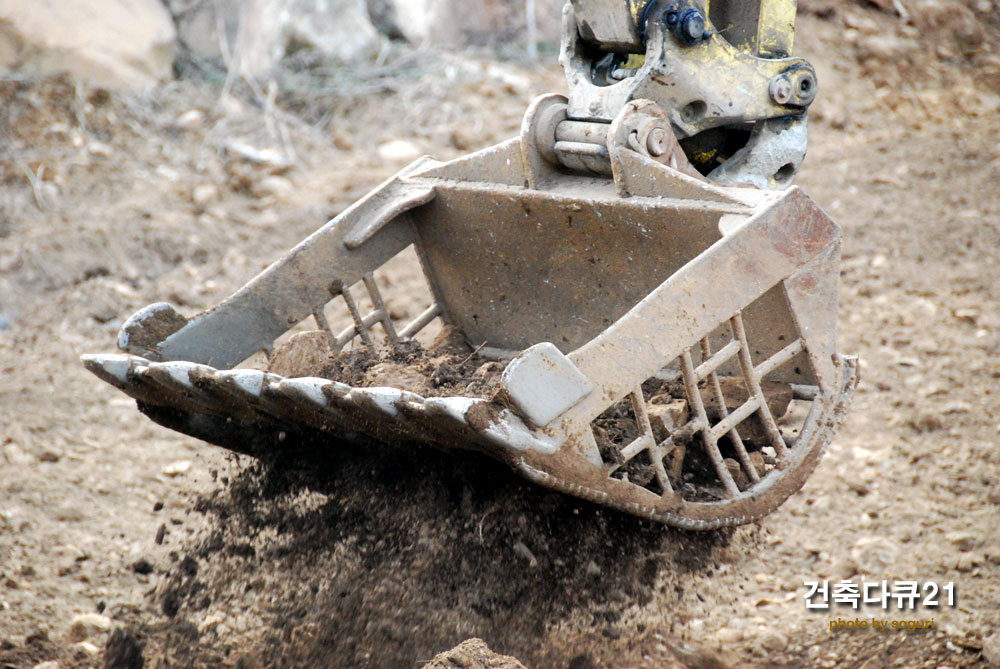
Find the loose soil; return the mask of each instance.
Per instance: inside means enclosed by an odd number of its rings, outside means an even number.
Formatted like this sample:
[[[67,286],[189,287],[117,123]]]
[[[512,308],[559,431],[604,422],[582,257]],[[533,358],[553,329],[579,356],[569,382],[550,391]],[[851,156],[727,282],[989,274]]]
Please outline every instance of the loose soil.
[[[910,22],[868,4],[802,2],[795,48],[817,68],[821,91],[810,115],[810,155],[797,183],[844,227],[839,349],[862,357],[862,382],[846,424],[804,489],[760,523],[731,532],[691,533],[664,528],[534,487],[488,459],[413,445],[374,448],[295,435],[265,463],[236,457],[153,424],[127,398],[81,369],[78,354],[110,350],[123,319],[147,303],[168,300],[188,316],[215,304],[407,161],[395,139],[445,160],[516,134],[524,107],[535,94],[565,88],[558,68],[498,62],[482,54],[431,54],[376,73],[385,86],[326,94],[327,114],[281,89],[276,104],[238,87],[228,96],[210,82],[183,80],[128,100],[66,81],[0,81],[0,659],[0,666],[103,666],[105,652],[125,663],[140,647],[146,666],[414,666],[472,636],[532,667],[795,666],[976,666],[985,639],[1000,632],[1000,449],[1000,228],[995,197],[1000,175],[999,14],[994,2],[905,2]],[[806,610],[805,581],[847,579],[954,582],[959,605],[931,611]],[[415,262],[377,276],[391,312],[411,320],[421,312]],[[854,617],[935,618],[935,629],[918,632],[830,631],[831,619]],[[99,611],[113,631],[92,630],[83,643],[71,631],[74,616]]]
[[[470,347],[456,328],[446,325],[426,349],[416,340],[399,341],[394,344],[384,341],[336,352],[331,349],[329,334],[324,331],[307,331],[291,337],[269,360],[265,370],[287,377],[315,377],[333,380],[355,387],[394,387],[426,397],[462,396],[490,399],[499,391],[499,377],[504,363],[479,356],[476,350]]]

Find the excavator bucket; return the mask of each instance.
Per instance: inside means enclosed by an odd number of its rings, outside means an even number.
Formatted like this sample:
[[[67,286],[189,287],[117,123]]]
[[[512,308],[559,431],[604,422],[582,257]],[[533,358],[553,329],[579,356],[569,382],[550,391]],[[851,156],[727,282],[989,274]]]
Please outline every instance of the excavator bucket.
[[[664,101],[637,97],[651,88],[626,81],[632,90],[609,121],[603,117],[622,82],[595,86],[589,112],[573,111],[583,83],[571,83],[571,96],[543,95],[528,108],[519,137],[454,161],[417,160],[324,226],[229,298],[209,311],[185,319],[167,304],[150,305],[127,320],[118,338],[120,353],[83,356],[87,369],[137,400],[143,413],[168,427],[259,457],[280,446],[280,436],[305,428],[337,439],[432,443],[445,449],[482,451],[538,484],[664,523],[699,530],[744,524],[769,513],[804,484],[842,419],[856,383],[856,364],[835,350],[841,232],[800,189],[771,190],[719,184],[756,175],[772,186],[797,168],[794,123],[766,111],[743,137],[746,144],[719,167],[693,164],[689,139],[699,140],[696,120],[676,121]],[[443,325],[453,340],[463,341],[483,383],[461,390],[378,384],[378,376],[342,375],[344,356],[396,364],[418,336]],[[379,280],[386,264],[414,250],[433,301],[408,323],[387,307],[395,286]],[[645,61],[624,78],[656,75],[668,51],[694,47],[670,35],[678,20],[662,13],[646,19]],[[579,69],[581,31],[572,4],[567,10],[562,58],[568,74]],[[773,71],[781,58],[755,59]],[[803,82],[802,66],[795,66],[793,80]],[[263,350],[270,360],[253,369]]]

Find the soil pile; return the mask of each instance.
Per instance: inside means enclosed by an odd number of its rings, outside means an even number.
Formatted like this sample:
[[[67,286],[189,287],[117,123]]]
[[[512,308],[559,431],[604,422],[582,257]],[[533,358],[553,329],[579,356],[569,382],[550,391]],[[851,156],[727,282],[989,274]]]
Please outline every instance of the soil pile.
[[[320,330],[296,334],[277,350],[267,366],[267,371],[287,377],[313,377],[326,378],[356,387],[394,387],[426,397],[462,396],[491,399],[499,389],[500,374],[505,365],[501,362],[484,358],[466,344],[460,330],[447,325],[426,349],[416,340],[402,340],[391,346],[387,343],[364,345],[338,352],[331,350],[329,334]]]
[[[334,658],[345,666],[407,666],[471,636],[480,636],[499,652],[516,653],[528,664],[564,664],[573,658],[540,643],[549,628],[572,617],[613,639],[621,635],[622,610],[649,602],[656,590],[669,599],[680,594],[690,573],[713,568],[713,548],[726,544],[732,533],[685,533],[598,507],[530,485],[499,464],[474,454],[450,455],[425,446],[364,448],[325,441],[322,448],[306,441],[292,444],[273,462],[253,464],[222,489],[201,499],[196,508],[207,516],[209,529],[186,554],[174,554],[175,563],[156,596],[164,613],[175,621],[188,621],[197,638],[216,651],[273,666],[314,666]],[[184,650],[175,646],[154,650],[184,664],[200,655],[196,645]]]

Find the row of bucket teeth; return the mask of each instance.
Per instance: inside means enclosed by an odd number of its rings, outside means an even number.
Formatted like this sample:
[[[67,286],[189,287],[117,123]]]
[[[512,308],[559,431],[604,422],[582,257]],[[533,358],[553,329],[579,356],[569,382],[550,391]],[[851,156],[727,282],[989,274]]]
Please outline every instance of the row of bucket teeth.
[[[425,398],[415,393],[389,387],[357,388],[331,380],[312,377],[288,378],[254,369],[217,370],[209,366],[183,361],[155,362],[129,354],[82,355],[84,366],[101,379],[143,403],[173,407],[187,412],[246,419],[261,415],[290,424],[301,424],[332,432],[361,432],[388,442],[429,441],[448,447],[463,447],[493,452],[506,450],[514,452],[528,448],[545,453],[554,452],[558,445],[549,438],[535,433],[509,410],[501,410],[493,423],[475,428],[466,419],[466,411],[485,400],[466,397],[445,397]]]

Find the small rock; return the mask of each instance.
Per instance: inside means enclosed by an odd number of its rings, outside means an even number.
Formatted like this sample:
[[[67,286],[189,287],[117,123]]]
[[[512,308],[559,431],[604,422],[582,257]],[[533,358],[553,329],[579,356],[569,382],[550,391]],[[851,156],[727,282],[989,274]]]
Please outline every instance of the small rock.
[[[278,199],[284,198],[291,194],[294,190],[294,186],[290,180],[284,177],[272,175],[264,178],[254,187],[255,194],[259,197],[270,197]]]
[[[777,630],[765,628],[757,637],[757,641],[762,648],[773,653],[779,653],[785,650],[788,645],[788,638],[783,634]]]
[[[192,463],[188,460],[181,461],[177,461],[169,464],[161,471],[165,476],[174,477],[184,474],[191,468]]]
[[[49,635],[47,630],[40,627],[25,637],[25,645],[30,646],[36,646],[41,645],[48,641],[49,641]]]
[[[105,669],[143,669],[143,659],[142,655],[143,645],[132,629],[120,628],[112,632],[105,649]]]
[[[3,445],[3,454],[8,463],[12,465],[18,465],[23,466],[32,464],[32,457],[19,445],[15,443],[8,443]]]
[[[973,553],[962,553],[955,562],[955,568],[957,571],[965,573],[973,570],[974,568],[983,564],[985,560],[984,555]]]
[[[132,564],[132,569],[136,574],[147,575],[155,571],[153,566],[147,559],[140,559]]]
[[[1000,668],[1000,632],[991,635],[985,638],[982,650],[982,658],[987,662],[989,666],[996,668]]]
[[[724,458],[723,462],[727,470],[737,486],[741,491],[748,484],[749,480],[746,474],[737,460],[730,458]]]
[[[410,141],[401,139],[387,142],[382,144],[377,147],[377,151],[379,158],[385,161],[397,162],[399,163],[410,162],[421,156],[423,152],[416,144]]]
[[[977,533],[965,531],[953,532],[946,535],[946,539],[955,546],[959,550],[964,552],[969,551],[981,545],[982,541]]]
[[[61,666],[58,661],[52,660],[34,665],[32,669],[60,669]]]
[[[111,146],[102,142],[92,140],[86,144],[86,149],[91,155],[103,158],[108,158],[113,154],[113,150]]]
[[[50,451],[43,451],[38,457],[39,462],[53,463],[58,462],[60,458],[58,454]]]
[[[110,631],[111,627],[111,620],[106,616],[95,613],[86,613],[74,617],[71,622],[68,636],[71,641],[76,642],[84,641],[98,635]]]
[[[224,147],[228,154],[258,164],[267,166],[275,170],[288,170],[292,165],[291,160],[280,151],[268,148],[259,148],[240,141],[229,141]]]
[[[720,628],[714,635],[717,642],[722,645],[727,646],[736,644],[743,640],[744,636],[743,631],[730,628]]]
[[[196,109],[191,109],[179,115],[174,122],[174,126],[180,129],[187,130],[193,130],[198,128],[204,123],[205,117],[204,113],[200,110]]]
[[[530,549],[522,541],[518,541],[513,544],[513,551],[528,562],[529,568],[534,568],[538,565],[538,561]]]
[[[89,657],[94,657],[100,653],[100,648],[96,645],[88,641],[83,641],[77,643],[73,646],[77,651]]]
[[[686,400],[676,399],[667,403],[651,403],[647,405],[647,412],[655,437],[660,441],[665,439],[679,426],[688,421],[688,405]]]
[[[192,200],[195,205],[203,208],[218,198],[219,194],[218,188],[212,184],[201,184],[192,191]]]
[[[978,309],[962,308],[964,309],[957,309],[952,313],[956,319],[968,323],[972,325],[976,325],[978,318],[979,320],[980,313]]]

